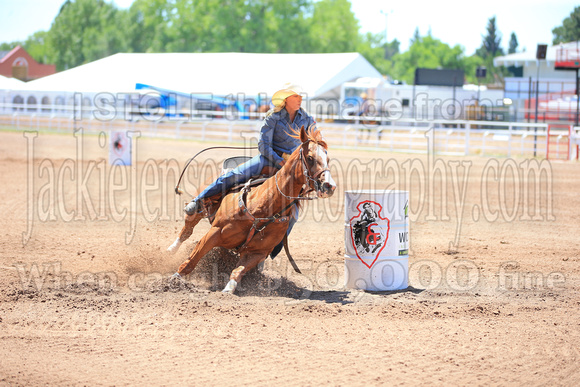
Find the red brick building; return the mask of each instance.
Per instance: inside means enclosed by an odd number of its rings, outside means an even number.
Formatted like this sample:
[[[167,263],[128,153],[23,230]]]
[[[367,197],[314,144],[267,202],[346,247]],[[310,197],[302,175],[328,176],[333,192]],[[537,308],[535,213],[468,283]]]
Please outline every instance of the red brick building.
[[[25,81],[36,79],[56,73],[56,69],[55,65],[44,64],[40,64],[33,59],[22,46],[17,46],[10,51],[0,51],[0,75],[11,78],[16,78]]]

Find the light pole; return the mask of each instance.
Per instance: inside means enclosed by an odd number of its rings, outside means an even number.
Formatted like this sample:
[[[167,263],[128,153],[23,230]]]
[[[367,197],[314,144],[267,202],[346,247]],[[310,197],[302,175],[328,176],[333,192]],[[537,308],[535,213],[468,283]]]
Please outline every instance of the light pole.
[[[392,10],[387,12],[388,11],[385,11],[381,10],[380,13],[385,16],[385,29],[384,33],[385,45],[388,43],[387,36],[388,14],[392,13]]]
[[[580,111],[580,80],[578,77],[578,68],[576,68],[576,122],[575,122],[577,127],[578,125],[578,114]]]
[[[392,54],[389,48],[387,37],[388,16],[390,12],[392,14],[392,10],[387,12],[387,11],[380,10],[380,13],[385,17],[384,38],[384,45],[383,43],[384,50],[383,55],[384,59],[389,59]]]
[[[478,83],[477,98],[476,115],[477,113],[476,119],[479,120],[480,118],[480,79],[485,78],[486,78],[486,67],[482,66],[478,66],[476,69],[476,76]]]
[[[537,47],[536,57],[537,61],[537,76],[536,81],[535,116],[535,123],[539,122],[538,121],[538,116],[539,82],[539,77],[541,60],[545,60],[547,52],[547,44],[538,44]],[[537,125],[534,128],[534,157],[536,157],[537,149]]]

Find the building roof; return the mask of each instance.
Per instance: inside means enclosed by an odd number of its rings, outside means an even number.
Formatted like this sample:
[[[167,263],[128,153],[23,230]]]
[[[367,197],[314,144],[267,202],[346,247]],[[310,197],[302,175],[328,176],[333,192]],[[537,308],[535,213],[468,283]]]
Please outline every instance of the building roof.
[[[17,46],[10,50],[6,51],[0,51],[0,63],[10,59],[11,55],[19,51],[19,50],[23,50],[26,51],[19,45],[17,45]]]
[[[212,93],[218,95],[225,95],[243,93],[248,96],[255,96],[262,92],[270,96],[286,82],[299,83],[310,98],[335,94],[342,83],[362,77],[380,77],[381,75],[363,56],[357,53],[313,54],[266,54],[244,53],[120,53],[27,83],[25,89],[39,91],[89,92],[108,92],[113,93],[134,91],[137,83],[144,84],[185,93]]]
[[[0,52],[0,75],[11,77],[16,77],[25,80],[37,79],[49,75],[57,73],[55,65],[38,63],[22,46],[18,45],[12,49],[13,50]],[[14,68],[16,65],[19,69],[15,72]]]
[[[525,67],[531,64],[536,64],[536,50],[511,54],[494,58],[494,66],[514,66],[519,67],[523,66]],[[548,46],[547,49],[545,62],[548,67],[554,67],[558,50],[562,48],[567,49],[576,49],[580,46],[580,41],[576,42],[563,43],[553,46]]]
[[[10,78],[0,75],[0,90],[18,90],[22,89],[26,87],[26,83],[14,78]]]

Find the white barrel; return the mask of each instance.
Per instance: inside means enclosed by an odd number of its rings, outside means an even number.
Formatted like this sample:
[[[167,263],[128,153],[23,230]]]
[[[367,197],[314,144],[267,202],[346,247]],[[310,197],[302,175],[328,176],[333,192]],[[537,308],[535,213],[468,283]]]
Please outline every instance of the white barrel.
[[[109,159],[109,164],[111,165],[115,164],[122,165],[131,166],[132,160],[131,138],[127,135],[127,131],[113,131],[110,136]]]
[[[383,291],[404,289],[408,288],[408,272],[409,226],[408,215],[409,195],[408,191],[388,190],[345,191],[345,287],[350,288],[375,291]]]

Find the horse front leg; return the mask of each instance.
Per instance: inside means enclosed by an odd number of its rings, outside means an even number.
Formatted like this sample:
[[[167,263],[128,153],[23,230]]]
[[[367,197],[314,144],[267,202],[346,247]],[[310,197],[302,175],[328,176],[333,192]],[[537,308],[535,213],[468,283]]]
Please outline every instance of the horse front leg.
[[[222,291],[224,293],[233,294],[241,280],[244,275],[259,264],[259,263],[265,259],[267,255],[263,253],[257,253],[249,254],[245,253],[247,254],[242,254],[237,266],[232,272],[230,276],[230,280]]]
[[[194,227],[196,226],[203,217],[203,213],[198,213],[191,215],[186,215],[184,227],[182,229],[174,243],[167,248],[167,251],[173,254],[177,252],[183,242],[189,238],[192,235]]]
[[[221,229],[216,227],[212,227],[201,239],[197,244],[187,260],[181,264],[177,272],[173,276],[173,278],[180,278],[187,275],[192,272],[198,263],[210,250],[219,245],[220,239]]]

